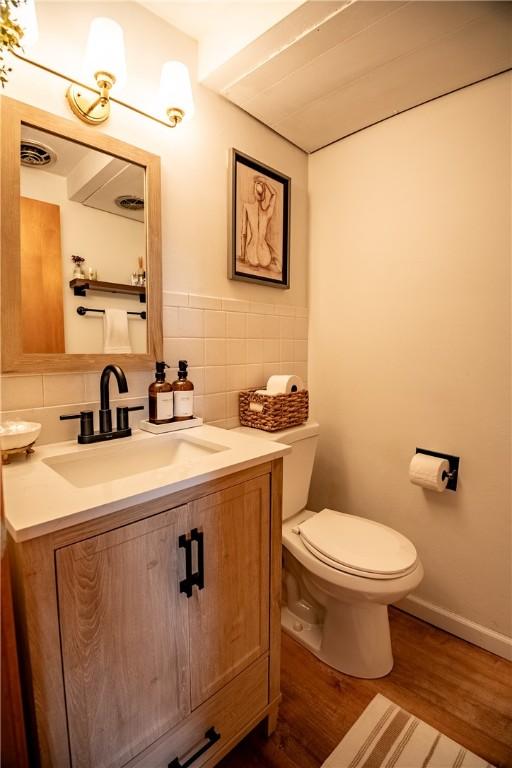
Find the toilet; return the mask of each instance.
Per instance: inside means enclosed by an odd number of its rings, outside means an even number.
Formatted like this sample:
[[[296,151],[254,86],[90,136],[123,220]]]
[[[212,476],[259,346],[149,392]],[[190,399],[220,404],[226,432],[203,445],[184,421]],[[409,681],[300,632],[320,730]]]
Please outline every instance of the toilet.
[[[423,568],[414,546],[405,536],[382,524],[337,510],[327,509],[315,512],[305,509],[319,434],[319,423],[309,421],[302,425],[272,433],[247,427],[236,429],[246,435],[280,442],[290,446],[292,451],[284,457],[283,500],[283,592],[282,628],[323,661],[339,671],[360,678],[379,678],[389,673],[393,665],[387,606],[405,597],[419,585],[423,576]]]

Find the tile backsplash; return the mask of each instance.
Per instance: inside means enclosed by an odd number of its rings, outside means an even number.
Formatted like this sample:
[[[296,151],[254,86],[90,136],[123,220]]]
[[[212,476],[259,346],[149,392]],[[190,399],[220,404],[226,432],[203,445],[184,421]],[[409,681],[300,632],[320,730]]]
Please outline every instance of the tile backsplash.
[[[307,357],[308,313],[305,307],[250,302],[211,296],[163,292],[163,309],[164,358],[169,365],[168,379],[174,381],[178,358],[189,360],[189,377],[195,388],[195,412],[207,422],[227,428],[238,426],[238,393],[241,389],[263,386],[271,374],[292,372],[307,381]],[[39,444],[74,439],[78,430],[78,421],[60,421],[58,416],[86,408],[99,409],[99,371],[85,373],[22,375],[10,374],[2,376],[0,420],[17,419],[33,420],[43,424]],[[147,390],[154,377],[153,371],[127,371],[129,393],[120,396],[113,383],[111,401],[113,408],[121,399],[132,405],[144,405],[145,409],[132,415],[133,425],[147,415]]]

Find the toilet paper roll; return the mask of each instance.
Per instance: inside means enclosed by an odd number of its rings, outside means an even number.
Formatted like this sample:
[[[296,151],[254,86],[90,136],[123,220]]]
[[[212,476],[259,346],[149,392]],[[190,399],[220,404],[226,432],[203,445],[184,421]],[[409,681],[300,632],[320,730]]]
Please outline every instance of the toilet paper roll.
[[[268,379],[266,389],[268,394],[272,395],[285,394],[289,394],[293,392],[302,391],[304,388],[303,380],[299,377],[294,375],[273,375]]]
[[[412,458],[409,468],[409,478],[411,483],[418,485],[429,490],[440,492],[445,490],[448,482],[449,462],[441,457],[418,453]]]

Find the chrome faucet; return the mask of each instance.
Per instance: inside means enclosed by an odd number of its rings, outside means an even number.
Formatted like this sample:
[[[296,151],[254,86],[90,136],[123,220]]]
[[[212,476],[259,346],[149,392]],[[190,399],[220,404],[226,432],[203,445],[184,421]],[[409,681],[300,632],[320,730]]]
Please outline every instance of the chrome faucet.
[[[116,430],[112,430],[112,413],[110,408],[109,389],[110,377],[113,372],[117,381],[119,393],[128,393],[128,387],[126,377],[120,366],[109,363],[102,371],[100,382],[99,432],[95,432],[93,426],[93,411],[89,410],[74,414],[60,416],[61,420],[80,418],[80,432],[77,438],[79,443],[86,444],[131,436],[131,431],[128,418],[129,411],[143,410],[143,406],[122,406],[116,408]]]

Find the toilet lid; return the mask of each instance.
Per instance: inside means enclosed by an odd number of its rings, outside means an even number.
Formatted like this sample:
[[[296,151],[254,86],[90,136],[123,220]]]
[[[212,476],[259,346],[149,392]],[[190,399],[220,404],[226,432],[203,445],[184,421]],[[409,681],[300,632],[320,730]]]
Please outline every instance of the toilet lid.
[[[417,562],[417,553],[415,547],[405,536],[382,524],[355,516],[324,508],[321,512],[313,515],[298,526],[298,531],[304,544],[314,555],[334,568],[370,578],[389,578],[406,574],[413,570]]]

